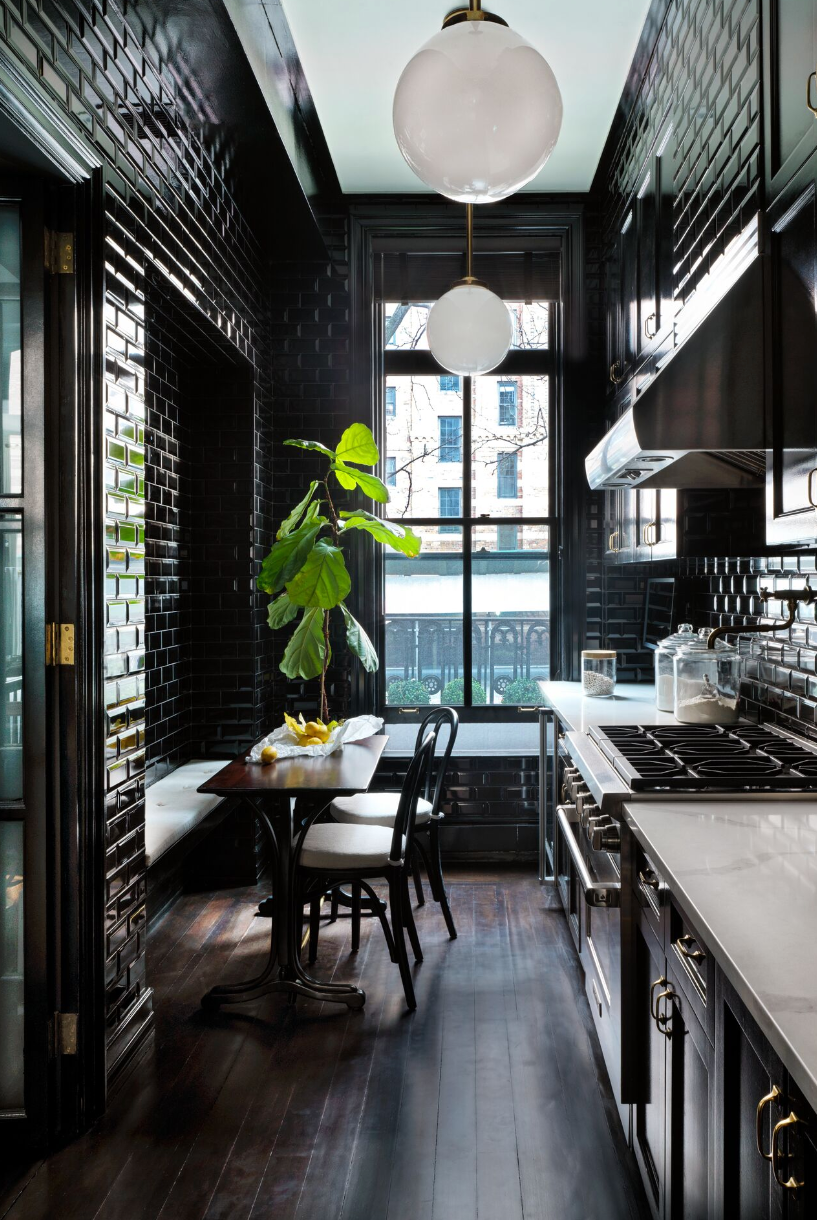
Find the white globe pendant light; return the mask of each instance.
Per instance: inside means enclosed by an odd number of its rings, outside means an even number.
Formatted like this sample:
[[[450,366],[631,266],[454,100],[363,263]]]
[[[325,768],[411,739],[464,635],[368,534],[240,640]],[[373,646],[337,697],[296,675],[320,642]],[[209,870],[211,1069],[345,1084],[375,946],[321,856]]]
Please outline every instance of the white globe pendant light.
[[[470,0],[470,7],[449,15],[444,25],[410,60],[398,81],[393,108],[394,131],[401,152],[414,173],[433,190],[458,202],[480,204],[505,199],[532,180],[546,163],[558,139],[562,120],[562,99],[553,71],[539,52],[498,17],[481,11],[480,0]]]
[[[451,372],[463,376],[477,375],[489,372],[503,360],[509,349],[513,336],[513,322],[509,311],[501,299],[472,276],[473,230],[473,212],[470,203],[467,207],[467,275],[436,301],[429,312],[427,323],[427,338],[430,351],[440,365]]]

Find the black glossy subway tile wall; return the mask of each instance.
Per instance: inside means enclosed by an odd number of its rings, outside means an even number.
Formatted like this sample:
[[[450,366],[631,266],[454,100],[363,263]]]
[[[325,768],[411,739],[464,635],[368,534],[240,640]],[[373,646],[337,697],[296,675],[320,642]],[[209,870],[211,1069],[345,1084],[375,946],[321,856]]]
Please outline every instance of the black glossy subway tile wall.
[[[23,0],[0,4],[4,54],[20,74],[44,94],[100,164],[105,309],[100,336],[104,357],[105,507],[105,649],[107,889],[106,893],[108,1062],[114,1068],[150,1007],[144,967],[144,794],[147,760],[157,768],[190,752],[231,751],[271,721],[273,642],[262,633],[264,600],[253,594],[251,566],[244,555],[240,575],[235,569],[236,537],[257,556],[271,540],[272,349],[266,260],[242,209],[232,134],[212,111],[213,99],[180,55],[158,9],[103,0]],[[241,394],[248,421],[239,445],[228,443],[240,468],[242,509],[233,504],[208,451],[214,420],[234,410],[228,388],[193,405],[200,425],[193,424],[181,372],[206,364],[214,350],[243,369]],[[195,512],[191,466],[207,466],[208,499],[220,498],[221,511]],[[196,614],[208,623],[191,655],[185,656],[184,633],[195,626]],[[197,578],[186,569],[205,553],[209,571],[194,605]],[[254,627],[237,629],[251,608]],[[231,667],[240,676],[231,689],[226,674]],[[204,654],[213,654],[212,672],[206,673]]]

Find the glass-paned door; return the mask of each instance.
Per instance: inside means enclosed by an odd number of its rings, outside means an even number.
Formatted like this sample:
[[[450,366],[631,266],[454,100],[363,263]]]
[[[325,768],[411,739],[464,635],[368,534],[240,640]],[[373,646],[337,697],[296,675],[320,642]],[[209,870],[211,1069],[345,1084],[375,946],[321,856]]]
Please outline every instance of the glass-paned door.
[[[48,1045],[47,1034],[45,910],[46,824],[45,545],[45,349],[44,334],[45,301],[44,232],[41,191],[25,186],[19,188],[0,178],[0,524],[0,1122],[4,1131],[36,1134],[44,1129]]]

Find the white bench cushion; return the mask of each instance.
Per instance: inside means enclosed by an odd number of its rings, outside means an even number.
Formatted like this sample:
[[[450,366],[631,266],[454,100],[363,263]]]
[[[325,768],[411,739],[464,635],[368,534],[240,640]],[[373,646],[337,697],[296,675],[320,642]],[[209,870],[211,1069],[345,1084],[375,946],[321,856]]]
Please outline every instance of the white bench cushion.
[[[218,796],[198,793],[196,789],[225,766],[225,760],[198,760],[181,766],[149,787],[146,792],[146,822],[145,833],[147,866],[151,865],[220,804],[223,798]]]
[[[300,859],[301,865],[311,869],[333,871],[385,868],[390,858],[392,831],[378,826],[339,825],[335,823],[321,823],[312,826],[307,833]]]
[[[388,827],[393,826],[397,813],[401,792],[384,792],[360,793],[347,797],[336,798],[332,803],[330,809],[331,815],[337,822],[362,825]],[[418,798],[416,824],[420,825],[429,821],[432,809],[431,803],[422,798]]]

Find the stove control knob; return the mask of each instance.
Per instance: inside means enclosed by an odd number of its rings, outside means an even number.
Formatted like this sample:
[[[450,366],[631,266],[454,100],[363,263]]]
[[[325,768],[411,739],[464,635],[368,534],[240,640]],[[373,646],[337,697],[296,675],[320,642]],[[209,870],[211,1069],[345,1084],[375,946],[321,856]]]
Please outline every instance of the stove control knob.
[[[587,828],[590,820],[598,816],[600,811],[597,805],[589,795],[582,802],[579,811],[580,819],[580,823],[583,828]]]
[[[591,845],[594,850],[616,853],[620,851],[621,843],[620,826],[610,818],[607,824],[593,828],[591,835]]]
[[[580,774],[578,768],[570,767],[566,767],[563,773],[563,784],[562,789],[563,793],[572,798],[574,794],[575,786]]]

